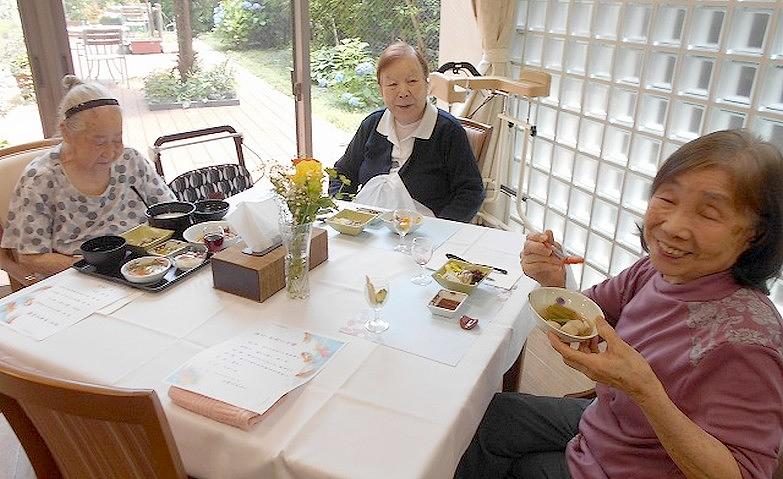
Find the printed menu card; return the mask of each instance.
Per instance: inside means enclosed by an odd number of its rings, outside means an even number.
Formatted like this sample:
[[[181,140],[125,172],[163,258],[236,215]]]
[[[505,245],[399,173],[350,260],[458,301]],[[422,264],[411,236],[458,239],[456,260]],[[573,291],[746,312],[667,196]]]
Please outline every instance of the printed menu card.
[[[40,341],[59,331],[64,330],[101,309],[125,297],[128,293],[126,289],[98,281],[80,279],[79,281],[37,286],[31,286],[0,300],[0,325],[7,327]]]
[[[258,413],[263,413],[285,394],[312,379],[345,343],[337,340],[275,324],[267,324],[205,350],[195,356],[167,379],[171,385],[197,393]]]

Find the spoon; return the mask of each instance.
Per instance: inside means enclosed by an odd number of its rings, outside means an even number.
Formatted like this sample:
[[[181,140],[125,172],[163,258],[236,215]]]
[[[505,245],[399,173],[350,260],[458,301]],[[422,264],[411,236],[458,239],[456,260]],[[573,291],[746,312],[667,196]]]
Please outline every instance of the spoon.
[[[135,193],[139,198],[141,201],[145,206],[148,210],[150,207],[150,205],[148,205],[144,198],[140,193],[137,188],[133,185],[130,186],[130,187]]]

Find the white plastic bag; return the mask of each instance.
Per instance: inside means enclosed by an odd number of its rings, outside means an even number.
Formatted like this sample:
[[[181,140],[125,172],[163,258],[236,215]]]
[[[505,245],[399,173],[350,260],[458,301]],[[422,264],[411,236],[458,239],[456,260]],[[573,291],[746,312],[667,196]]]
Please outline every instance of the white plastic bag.
[[[389,174],[376,176],[370,179],[361,189],[354,198],[354,202],[370,206],[375,206],[391,210],[398,209],[403,209],[414,210],[425,216],[434,216],[433,212],[428,208],[422,204],[414,200],[409,193],[398,173],[394,172]]]

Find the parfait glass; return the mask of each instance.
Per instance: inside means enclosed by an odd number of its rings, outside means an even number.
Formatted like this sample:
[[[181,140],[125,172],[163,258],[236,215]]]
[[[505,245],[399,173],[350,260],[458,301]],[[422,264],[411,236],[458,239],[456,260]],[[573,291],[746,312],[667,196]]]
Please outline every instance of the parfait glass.
[[[417,237],[413,239],[411,250],[411,254],[415,262],[419,265],[420,269],[419,274],[410,279],[412,282],[417,285],[423,286],[431,283],[432,279],[426,272],[424,266],[428,263],[432,256],[433,252],[433,243],[428,237]]]
[[[396,232],[400,236],[400,240],[398,244],[393,250],[408,254],[410,251],[409,247],[404,242],[404,237],[409,233],[413,226],[413,223],[419,214],[415,211],[402,209],[398,209],[393,212],[392,223]]]
[[[387,278],[369,276],[365,276],[364,281],[365,298],[368,304],[373,311],[372,316],[364,323],[364,328],[371,333],[381,333],[389,328],[389,323],[382,318],[381,311],[387,302],[389,294],[389,282]]]

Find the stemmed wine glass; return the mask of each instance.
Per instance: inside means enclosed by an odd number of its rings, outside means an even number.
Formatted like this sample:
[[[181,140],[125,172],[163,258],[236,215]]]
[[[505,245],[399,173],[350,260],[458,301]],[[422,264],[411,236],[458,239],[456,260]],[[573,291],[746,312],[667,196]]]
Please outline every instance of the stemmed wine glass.
[[[398,244],[394,249],[396,251],[405,253],[409,253],[409,248],[404,243],[404,237],[409,233],[413,226],[413,223],[418,215],[418,212],[412,210],[398,209],[393,212],[392,221],[395,230],[400,237],[400,240]]]
[[[389,281],[385,278],[365,276],[365,299],[374,312],[373,316],[365,322],[364,326],[366,330],[372,333],[380,333],[388,329],[389,323],[382,318],[381,311],[388,300],[389,292]]]
[[[432,256],[433,252],[433,243],[428,237],[415,237],[411,247],[411,254],[415,262],[419,265],[420,269],[419,274],[410,279],[415,284],[422,286],[431,283],[432,279],[426,272],[424,266],[428,263]]]

